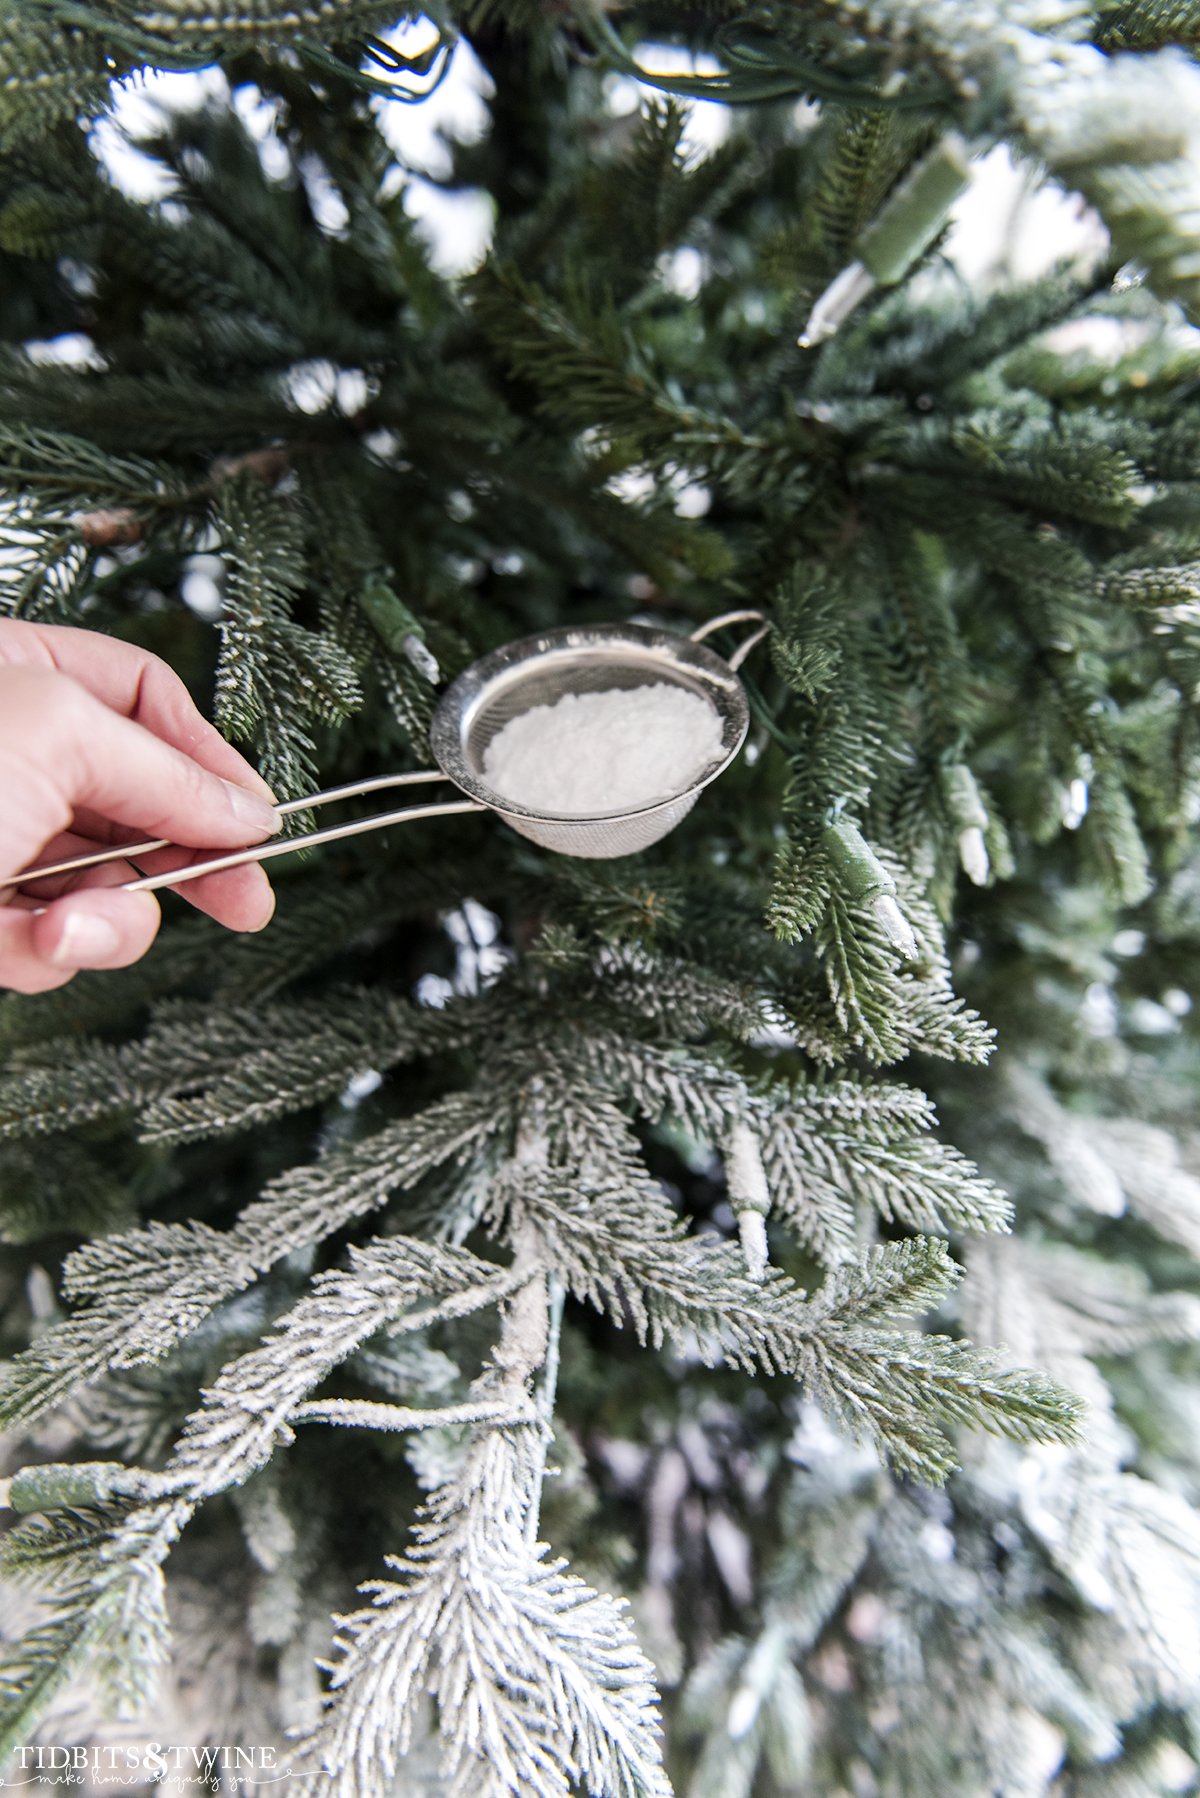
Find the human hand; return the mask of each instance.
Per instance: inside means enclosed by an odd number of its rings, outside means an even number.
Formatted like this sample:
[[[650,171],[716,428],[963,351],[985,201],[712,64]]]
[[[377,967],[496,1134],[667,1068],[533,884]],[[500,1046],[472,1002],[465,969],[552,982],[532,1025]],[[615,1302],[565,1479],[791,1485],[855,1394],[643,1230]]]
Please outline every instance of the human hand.
[[[185,686],[165,663],[147,652],[95,632],[0,619],[0,986],[31,994],[63,985],[78,969],[125,967],[145,953],[157,933],[161,911],[153,894],[118,890],[139,871],[123,860],[48,881],[3,882],[36,860],[48,864],[113,844],[158,836],[197,849],[237,848],[261,841],[280,827],[267,784],[197,711]],[[250,865],[186,882],[184,896],[230,929],[252,931],[265,927],[274,911],[274,894],[261,866]],[[141,871],[155,872],[197,860],[181,850],[166,849],[138,859]]]

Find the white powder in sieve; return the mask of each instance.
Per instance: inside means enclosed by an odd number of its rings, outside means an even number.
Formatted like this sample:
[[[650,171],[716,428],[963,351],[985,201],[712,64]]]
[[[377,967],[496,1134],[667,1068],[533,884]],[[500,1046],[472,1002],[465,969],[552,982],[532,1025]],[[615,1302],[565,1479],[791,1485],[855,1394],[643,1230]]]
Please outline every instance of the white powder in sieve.
[[[533,809],[557,815],[588,816],[637,809],[687,790],[723,753],[723,727],[718,711],[700,695],[675,685],[660,683],[632,688],[565,695],[553,703],[533,707],[508,722],[484,750],[484,776],[498,794]]]

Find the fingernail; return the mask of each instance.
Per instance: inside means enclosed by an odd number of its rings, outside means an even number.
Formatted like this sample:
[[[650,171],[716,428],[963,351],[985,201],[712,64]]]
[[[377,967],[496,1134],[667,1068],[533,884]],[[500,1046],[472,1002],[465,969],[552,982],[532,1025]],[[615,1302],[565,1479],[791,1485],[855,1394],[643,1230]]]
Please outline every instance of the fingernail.
[[[222,782],[226,789],[230,810],[235,819],[255,835],[274,835],[282,828],[282,820],[274,809],[263,800],[247,790],[230,782]]]
[[[50,961],[61,966],[81,967],[104,962],[121,948],[121,934],[113,923],[105,917],[89,912],[74,912],[69,914],[64,921],[61,933],[49,957]]]

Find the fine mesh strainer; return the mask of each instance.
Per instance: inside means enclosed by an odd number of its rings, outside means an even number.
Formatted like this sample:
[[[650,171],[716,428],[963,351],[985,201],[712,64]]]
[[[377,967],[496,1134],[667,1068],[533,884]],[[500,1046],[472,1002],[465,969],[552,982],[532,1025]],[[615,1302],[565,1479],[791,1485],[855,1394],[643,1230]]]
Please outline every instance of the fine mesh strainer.
[[[491,809],[522,835],[549,850],[581,858],[608,859],[635,853],[666,836],[693,806],[702,789],[721,774],[740,750],[748,729],[748,701],[736,671],[770,627],[760,612],[745,609],[713,618],[687,638],[632,624],[567,627],[519,640],[485,656],[456,678],[442,698],[432,720],[430,742],[437,769],[379,777],[314,794],[277,806],[280,815],[384,790],[448,779],[466,798],[378,814],[280,841],[274,840],[126,882],[125,889],[148,891],[175,886],[200,876],[392,825],[438,816]],[[719,716],[722,734],[720,754],[684,789],[635,810],[581,816],[530,809],[494,791],[483,776],[484,755],[493,738],[513,717],[566,696],[651,685],[671,684],[702,697]],[[125,845],[25,872],[17,882],[66,874],[114,860],[134,860],[177,845],[159,839]],[[729,625],[743,622],[758,624],[727,661],[703,646],[703,639]]]

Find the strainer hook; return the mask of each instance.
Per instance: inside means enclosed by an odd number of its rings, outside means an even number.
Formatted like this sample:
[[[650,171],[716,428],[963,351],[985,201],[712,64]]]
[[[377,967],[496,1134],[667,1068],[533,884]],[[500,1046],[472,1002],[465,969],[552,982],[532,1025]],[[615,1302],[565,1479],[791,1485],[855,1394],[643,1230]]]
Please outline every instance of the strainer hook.
[[[707,621],[690,634],[690,641],[701,642],[721,629],[736,623],[747,622],[757,622],[761,627],[749,635],[726,660],[733,673],[738,671],[751,652],[770,631],[770,622],[763,613],[754,609],[743,609],[723,614]]]

